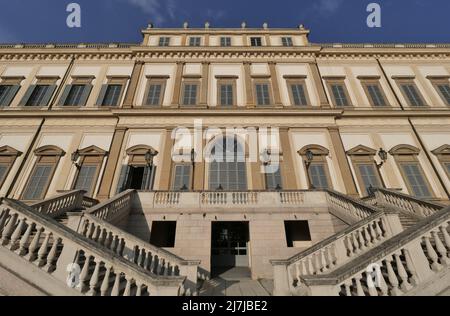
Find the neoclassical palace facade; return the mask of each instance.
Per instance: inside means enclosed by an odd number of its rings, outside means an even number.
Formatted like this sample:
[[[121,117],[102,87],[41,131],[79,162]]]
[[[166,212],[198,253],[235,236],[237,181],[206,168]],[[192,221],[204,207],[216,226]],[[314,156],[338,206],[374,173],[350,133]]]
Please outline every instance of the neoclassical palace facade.
[[[425,255],[430,255],[434,246],[437,258],[429,264],[448,265],[450,241],[445,233],[449,216],[435,211],[449,204],[450,180],[450,44],[316,44],[308,42],[309,31],[302,26],[290,29],[254,28],[197,28],[161,29],[150,26],[142,31],[143,41],[138,44],[94,44],[0,45],[0,192],[4,205],[0,226],[3,247],[21,255],[45,261],[34,265],[59,268],[57,247],[67,239],[60,230],[69,228],[83,238],[96,242],[120,255],[113,230],[120,230],[119,240],[133,239],[138,246],[129,248],[133,263],[151,269],[151,248],[183,261],[189,267],[194,266],[199,280],[207,280],[232,267],[249,268],[253,279],[275,279],[275,294],[298,294],[301,282],[311,294],[337,294],[312,277],[330,271],[339,261],[339,248],[328,243],[344,238],[347,250],[356,254],[356,248],[375,247],[377,239],[401,235],[409,219],[393,215],[393,207],[402,214],[418,212],[428,207],[434,212],[409,215],[421,226],[420,216],[439,215],[438,237],[427,246],[428,231],[415,238],[424,238]],[[109,288],[100,276],[112,274],[116,267],[98,259],[100,254],[92,250],[94,271],[84,285],[90,294],[141,294],[145,281],[137,282],[138,277],[127,278],[123,286]],[[72,208],[65,214],[56,206],[58,224],[46,224],[25,214],[43,202],[84,190],[83,205],[86,215]],[[407,252],[403,248],[387,255],[397,268],[389,270],[390,260],[381,261],[390,292],[396,290],[391,273],[397,272],[400,285],[405,277],[398,260],[404,263],[407,279],[413,275]],[[338,282],[340,294],[375,294],[350,273]],[[31,238],[40,232],[51,230],[46,244],[40,237],[34,245]],[[99,213],[105,227],[85,219]],[[162,276],[168,277],[169,264],[164,260]],[[382,221],[368,222],[374,215],[383,213]],[[0,265],[7,267],[13,261],[0,260]],[[197,278],[188,273],[188,279],[196,284]],[[310,255],[308,263],[299,262]],[[83,262],[89,262],[88,250]]]

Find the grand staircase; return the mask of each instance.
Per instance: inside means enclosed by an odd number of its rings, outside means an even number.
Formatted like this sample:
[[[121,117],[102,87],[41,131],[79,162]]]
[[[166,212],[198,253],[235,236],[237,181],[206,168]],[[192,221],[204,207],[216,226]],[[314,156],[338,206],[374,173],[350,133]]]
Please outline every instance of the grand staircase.
[[[206,288],[200,288],[198,268],[200,261],[186,260],[148,243],[124,231],[136,192],[126,191],[103,203],[85,197],[83,191],[62,192],[55,197],[30,206],[12,199],[2,199],[0,205],[0,295],[77,295],[100,296],[188,296],[209,293]],[[304,296],[368,296],[431,295],[450,294],[450,238],[449,233],[450,209],[436,203],[419,200],[395,191],[376,188],[370,197],[360,201],[334,191],[326,191],[329,212],[347,224],[347,228],[291,258],[270,261],[274,268],[273,295]],[[239,286],[241,292],[245,286]]]
[[[31,286],[23,295],[34,291],[46,295],[133,296],[172,296],[183,295],[188,296],[197,294],[197,269],[200,261],[186,261],[167,252],[144,242],[128,234],[113,224],[122,221],[130,210],[134,191],[127,191],[102,204],[90,199],[85,199],[83,191],[64,192],[53,198],[34,205],[27,205],[19,201],[4,198],[1,202],[0,215],[0,266],[6,278],[24,282]]]
[[[386,296],[450,294],[450,238],[449,234],[450,210],[442,205],[421,200],[390,190],[376,189],[371,196],[363,201],[355,200],[335,192],[329,192],[330,205],[334,206],[330,212],[348,222],[353,224],[345,230],[327,239],[307,250],[287,260],[271,260],[274,270],[274,295],[310,296]]]

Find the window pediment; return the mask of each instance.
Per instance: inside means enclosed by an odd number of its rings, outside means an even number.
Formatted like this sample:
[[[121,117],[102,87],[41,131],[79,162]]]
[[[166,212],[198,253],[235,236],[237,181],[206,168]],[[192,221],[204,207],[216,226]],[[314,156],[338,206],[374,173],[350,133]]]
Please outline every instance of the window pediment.
[[[352,156],[375,156],[377,152],[377,151],[369,147],[363,145],[359,145],[347,151],[347,155]]]
[[[35,150],[34,152],[36,156],[63,156],[65,155],[65,151],[62,149],[56,146],[50,145],[46,145]]]
[[[22,152],[21,152],[17,150],[12,147],[6,145],[1,147],[0,148],[0,156],[13,156],[17,157],[22,155]]]
[[[403,145],[400,145],[396,146],[389,151],[390,154],[394,156],[405,155],[412,155],[416,156],[419,155],[420,151],[420,149],[411,145],[401,144]]]
[[[433,154],[437,156],[441,156],[446,155],[444,156],[450,155],[450,145],[446,144],[432,151]]]
[[[105,156],[109,153],[108,152],[94,145],[87,147],[78,151],[78,154],[81,156]]]
[[[137,145],[130,148],[126,151],[128,155],[133,156],[140,155],[144,155],[150,151],[158,153],[157,152],[153,147],[146,145]]]
[[[298,151],[299,155],[304,156],[305,156],[308,150],[310,150],[314,155],[315,156],[328,156],[329,154],[329,150],[326,148],[320,145],[309,145],[302,148],[302,149]]]

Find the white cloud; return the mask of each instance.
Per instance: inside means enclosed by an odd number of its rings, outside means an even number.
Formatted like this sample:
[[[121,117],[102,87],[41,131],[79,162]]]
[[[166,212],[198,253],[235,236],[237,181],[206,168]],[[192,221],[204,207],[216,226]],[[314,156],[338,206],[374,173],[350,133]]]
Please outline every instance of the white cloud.
[[[174,0],[121,0],[127,2],[141,9],[145,13],[149,15],[155,24],[161,24],[167,21],[167,18],[174,19],[176,15],[176,6]]]
[[[319,0],[314,6],[314,10],[320,14],[329,16],[333,14],[338,11],[343,3],[343,0]]]

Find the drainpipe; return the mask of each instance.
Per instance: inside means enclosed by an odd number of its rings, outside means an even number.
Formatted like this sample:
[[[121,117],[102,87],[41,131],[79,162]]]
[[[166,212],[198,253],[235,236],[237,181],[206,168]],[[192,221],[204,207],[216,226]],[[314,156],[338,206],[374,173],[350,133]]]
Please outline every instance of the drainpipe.
[[[446,193],[448,198],[450,199],[450,193],[448,189],[446,188],[445,183],[439,173],[436,167],[431,158],[431,156],[424,145],[424,144],[417,130],[412,122],[410,117],[408,115],[408,121],[421,147],[425,153],[427,158],[432,166],[433,170],[437,177],[441,185]],[[384,76],[387,81],[389,86],[397,101],[403,111],[405,110],[398,96],[395,92],[391,83],[387,75],[378,58],[376,58],[378,64]]]

